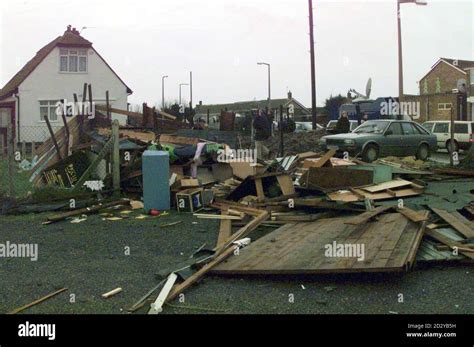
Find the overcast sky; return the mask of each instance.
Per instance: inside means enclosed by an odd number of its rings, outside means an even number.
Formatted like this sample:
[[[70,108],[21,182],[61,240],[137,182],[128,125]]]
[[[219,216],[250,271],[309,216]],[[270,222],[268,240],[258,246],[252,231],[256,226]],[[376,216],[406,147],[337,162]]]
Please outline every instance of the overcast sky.
[[[306,105],[311,106],[308,13],[307,0],[132,0],[99,1],[95,0],[68,1],[64,0],[0,0],[0,82],[2,86],[43,46],[64,32],[68,23],[77,28],[89,27],[82,32],[134,92],[129,101],[133,103],[161,104],[161,75],[170,75],[166,82],[167,100],[177,100],[179,91],[179,83],[189,82],[189,71],[193,70],[193,102],[222,103],[267,98],[267,67],[256,65],[257,61],[270,62],[272,69],[272,98],[284,98],[289,88],[293,96]],[[373,77],[372,97],[397,95],[396,0],[366,1],[326,1],[314,0],[317,101],[320,106],[330,94],[346,94],[351,87],[364,93],[367,79]],[[418,93],[417,82],[440,57],[474,60],[474,1],[444,1],[428,0],[428,6],[402,5],[402,22],[405,93]],[[183,86],[183,93],[189,96],[189,89]]]

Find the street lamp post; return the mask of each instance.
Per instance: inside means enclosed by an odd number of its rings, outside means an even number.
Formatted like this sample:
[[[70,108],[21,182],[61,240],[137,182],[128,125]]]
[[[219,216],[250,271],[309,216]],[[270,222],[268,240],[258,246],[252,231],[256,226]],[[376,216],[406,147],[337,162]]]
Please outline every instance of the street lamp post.
[[[267,66],[268,70],[268,108],[270,111],[271,93],[271,67],[269,63],[261,62],[256,63],[259,65],[263,65]]]
[[[402,47],[401,26],[401,22],[400,5],[404,3],[414,3],[417,5],[427,5],[427,1],[417,0],[397,0],[397,18],[398,40],[398,70],[399,88],[399,98],[403,96],[403,66]]]
[[[164,110],[165,106],[165,95],[164,88],[165,90],[164,82],[165,78],[169,78],[168,77],[167,75],[163,76],[162,77],[162,110]]]
[[[181,97],[182,93],[181,92],[181,88],[182,86],[186,86],[190,84],[187,83],[183,83],[179,84],[179,104],[181,107],[181,102],[182,98]]]

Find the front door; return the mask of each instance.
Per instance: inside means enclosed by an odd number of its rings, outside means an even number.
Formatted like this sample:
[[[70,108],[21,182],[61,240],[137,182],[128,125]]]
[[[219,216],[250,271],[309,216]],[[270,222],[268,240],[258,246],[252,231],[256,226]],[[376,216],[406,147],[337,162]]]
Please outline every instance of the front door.
[[[15,113],[14,104],[0,104],[0,146],[3,150],[3,154],[6,154],[7,150],[7,131],[10,124],[14,125],[13,126],[13,136],[15,136],[15,131],[14,127],[15,121]]]

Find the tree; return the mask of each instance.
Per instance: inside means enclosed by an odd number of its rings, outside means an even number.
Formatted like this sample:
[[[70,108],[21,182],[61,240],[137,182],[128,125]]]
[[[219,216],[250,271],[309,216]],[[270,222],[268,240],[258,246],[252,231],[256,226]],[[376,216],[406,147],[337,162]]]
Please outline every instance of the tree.
[[[325,105],[324,107],[326,111],[330,114],[330,116],[338,115],[340,106],[351,101],[346,97],[342,96],[341,94],[334,96],[331,94],[329,98],[325,100]]]

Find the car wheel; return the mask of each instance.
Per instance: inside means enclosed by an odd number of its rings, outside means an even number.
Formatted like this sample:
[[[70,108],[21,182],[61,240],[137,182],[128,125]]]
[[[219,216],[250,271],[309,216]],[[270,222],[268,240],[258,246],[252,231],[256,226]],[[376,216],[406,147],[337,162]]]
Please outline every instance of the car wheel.
[[[377,160],[379,154],[379,150],[377,146],[372,144],[367,146],[366,147],[363,152],[362,157],[363,161],[370,163],[376,160]]]
[[[429,147],[425,144],[423,144],[419,146],[419,147],[416,154],[416,159],[418,160],[422,160],[424,161],[429,157],[430,153]]]
[[[446,143],[446,148],[450,154],[451,153],[454,151],[457,152],[459,151],[459,146],[456,140],[453,140],[453,145],[451,144],[451,140],[448,140]]]

